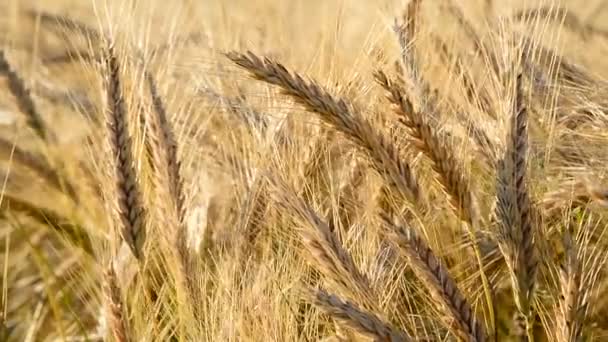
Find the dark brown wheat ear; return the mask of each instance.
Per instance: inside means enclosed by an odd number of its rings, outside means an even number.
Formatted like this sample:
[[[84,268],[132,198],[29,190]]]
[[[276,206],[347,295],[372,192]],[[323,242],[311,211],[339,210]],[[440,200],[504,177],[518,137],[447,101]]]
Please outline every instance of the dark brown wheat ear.
[[[106,116],[107,126],[107,134],[111,151],[111,159],[113,164],[115,185],[114,193],[119,221],[119,227],[122,237],[138,260],[143,261],[143,247],[145,240],[145,214],[140,186],[135,169],[135,160],[133,154],[133,144],[128,125],[129,117],[122,91],[120,71],[120,66],[113,43],[109,43],[105,52],[107,111]]]
[[[180,283],[187,292],[188,299],[192,304],[193,312],[197,319],[201,319],[198,307],[200,290],[195,280],[194,260],[191,254],[188,244],[188,229],[186,219],[186,209],[184,183],[181,167],[181,162],[178,155],[178,142],[164,102],[158,90],[156,81],[148,69],[144,69],[145,77],[153,107],[153,112],[150,119],[151,127],[149,135],[152,141],[151,148],[155,165],[156,177],[160,187],[164,187],[168,192],[173,209],[174,225],[174,247],[178,258]]]
[[[343,134],[370,157],[374,169],[383,176],[391,188],[404,199],[420,208],[425,208],[427,204],[426,200],[416,178],[412,172],[410,165],[401,158],[398,149],[361,114],[354,105],[345,99],[337,98],[313,81],[306,81],[298,74],[289,72],[283,65],[269,58],[261,58],[251,52],[244,54],[236,52],[231,52],[225,55],[232,61],[249,72],[253,78],[275,85],[279,86],[283,92],[312,112],[317,113],[321,120]]]
[[[364,311],[352,303],[344,300],[319,288],[313,296],[316,305],[332,317],[358,332],[364,335],[374,339],[374,341],[401,342],[414,341],[406,333],[390,325],[371,313]]]
[[[465,173],[454,156],[454,152],[448,150],[449,142],[444,138],[431,126],[426,118],[427,114],[417,111],[400,86],[389,78],[384,72],[378,70],[375,74],[376,81],[388,92],[388,98],[395,107],[400,121],[406,126],[414,141],[414,145],[429,158],[443,188],[450,198],[450,202],[459,218],[477,228],[481,220],[476,198],[470,188],[470,181],[465,178]]]
[[[504,154],[498,165],[497,204],[496,210],[500,229],[500,246],[509,267],[515,301],[524,324],[527,337],[533,340],[533,332],[534,320],[533,303],[536,273],[538,264],[534,240],[536,219],[533,214],[527,182],[527,143],[528,139],[527,124],[527,112],[524,102],[523,95],[522,75],[518,73],[513,89],[512,111],[510,121],[510,126]]]
[[[395,225],[391,219],[383,215],[382,219],[391,240],[398,246],[401,253],[405,255],[416,273],[431,293],[440,308],[445,313],[444,320],[449,328],[454,321],[455,333],[464,340],[471,341],[487,341],[488,337],[485,327],[477,318],[472,308],[443,263],[422,238],[418,236],[413,229],[404,225]]]

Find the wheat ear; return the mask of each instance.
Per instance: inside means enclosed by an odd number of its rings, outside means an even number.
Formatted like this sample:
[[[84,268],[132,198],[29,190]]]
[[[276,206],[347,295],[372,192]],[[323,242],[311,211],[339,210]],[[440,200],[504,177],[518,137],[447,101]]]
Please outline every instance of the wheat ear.
[[[338,237],[326,222],[320,218],[318,214],[300,198],[296,196],[294,191],[283,181],[269,175],[268,180],[273,189],[273,195],[277,200],[278,204],[297,214],[298,218],[303,220],[314,229],[300,229],[299,233],[303,240],[304,244],[313,257],[315,263],[323,273],[345,292],[355,299],[363,300],[366,308],[378,309],[376,298],[371,289],[370,281],[366,275],[360,271],[349,252],[343,246]]]
[[[120,66],[116,56],[114,47],[111,42],[107,48],[105,60],[106,64],[106,85],[108,110],[107,111],[107,133],[111,150],[112,159],[114,163],[115,193],[117,204],[118,215],[121,223],[120,228],[122,237],[138,260],[143,260],[143,245],[145,241],[145,215],[140,186],[137,179],[133,154],[133,145],[128,126],[129,119],[121,87]]]
[[[44,159],[37,155],[21,148],[15,144],[4,138],[0,137],[0,155],[4,158],[9,159],[29,169],[35,173],[49,185],[58,191],[61,192],[65,191],[71,198],[77,201],[78,197],[74,188],[71,183],[59,176],[59,175]]]
[[[0,73],[5,74],[8,80],[9,89],[16,101],[19,110],[26,116],[28,125],[42,140],[46,141],[51,138],[49,131],[32,97],[29,89],[23,80],[8,62],[4,51],[0,49]]]
[[[394,82],[382,71],[377,71],[375,75],[376,81],[389,93],[389,99],[395,106],[401,122],[408,128],[411,135],[414,139],[414,145],[432,161],[433,168],[439,177],[439,181],[450,198],[450,202],[459,217],[473,226],[477,226],[480,220],[479,212],[476,199],[469,187],[469,182],[465,177],[464,172],[458,162],[447,148],[449,143],[438,134],[430,125],[423,114],[415,110],[410,100],[406,97],[402,88]]]
[[[174,129],[169,121],[166,108],[157,88],[156,83],[152,75],[146,71],[146,79],[148,87],[153,104],[155,114],[152,119],[155,134],[153,134],[158,148],[155,149],[157,159],[159,164],[163,164],[168,180],[169,192],[174,203],[176,215],[180,224],[184,224],[186,212],[184,186],[184,181],[181,172],[181,163],[178,157],[178,143],[174,133]]]
[[[560,282],[561,292],[558,315],[558,334],[560,341],[577,342],[582,341],[585,318],[585,314],[587,310],[589,297],[588,292],[583,283],[582,266],[578,251],[578,241],[574,241],[570,231],[566,230],[563,235],[564,253],[565,258],[560,271]]]
[[[519,74],[515,82],[509,135],[504,155],[498,165],[497,214],[500,224],[500,245],[510,270],[514,295],[519,312],[523,318],[529,340],[533,342],[533,325],[534,315],[532,311],[532,305],[537,265],[537,260],[534,242],[534,225],[528,188],[526,181],[527,157],[527,111],[523,102],[522,75]]]
[[[416,234],[413,229],[402,225],[396,225],[387,217],[383,215],[383,221],[389,232],[390,239],[399,247],[399,251],[408,258],[414,270],[429,290],[436,301],[446,314],[446,322],[449,327],[451,321],[456,323],[456,333],[462,338],[468,341],[488,341],[487,333],[484,327],[478,320],[470,305],[458,287],[448,270],[423,239]]]
[[[90,237],[84,227],[66,217],[63,216],[53,210],[39,206],[21,199],[4,191],[0,197],[0,212],[21,213],[33,219],[42,225],[51,228],[75,245],[81,247],[89,256],[94,257],[94,251]]]
[[[316,291],[314,298],[315,304],[332,317],[338,320],[356,331],[377,341],[396,342],[413,341],[406,333],[396,328],[392,327],[371,313],[364,311],[351,302],[345,301],[334,295],[328,293],[321,289]]]
[[[127,328],[127,324],[124,313],[124,308],[121,291],[117,281],[117,277],[112,263],[111,261],[104,273],[104,297],[106,304],[106,319],[108,320],[108,324],[113,337],[116,342],[128,342],[130,340]]]
[[[188,245],[184,183],[181,171],[181,162],[178,156],[178,143],[172,126],[169,120],[165,104],[160,95],[155,81],[152,75],[146,70],[145,75],[154,110],[151,122],[152,123],[151,136],[153,141],[152,150],[159,179],[168,189],[170,200],[173,205],[177,225],[174,238],[175,250],[178,256],[180,280],[187,291],[190,300],[196,317],[200,319],[200,312],[197,307],[200,290],[194,279],[193,259]]]
[[[409,164],[402,160],[396,147],[371,125],[350,102],[344,99],[338,99],[313,81],[306,81],[298,74],[289,72],[283,65],[269,58],[262,59],[251,52],[244,54],[236,52],[230,52],[226,56],[236,64],[245,69],[256,79],[278,86],[298,103],[303,105],[309,110],[318,114],[322,121],[332,126],[343,134],[371,157],[373,166],[377,172],[383,175],[393,190],[411,203],[424,207],[426,203],[422,192]]]

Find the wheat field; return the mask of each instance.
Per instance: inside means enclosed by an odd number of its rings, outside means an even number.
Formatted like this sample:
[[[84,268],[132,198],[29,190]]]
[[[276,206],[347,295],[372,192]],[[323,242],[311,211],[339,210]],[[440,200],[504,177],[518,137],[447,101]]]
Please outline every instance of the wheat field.
[[[608,148],[608,3],[604,1],[392,0],[371,1],[353,0],[176,0],[5,0],[0,3],[0,235],[0,341],[608,341],[608,235]]]

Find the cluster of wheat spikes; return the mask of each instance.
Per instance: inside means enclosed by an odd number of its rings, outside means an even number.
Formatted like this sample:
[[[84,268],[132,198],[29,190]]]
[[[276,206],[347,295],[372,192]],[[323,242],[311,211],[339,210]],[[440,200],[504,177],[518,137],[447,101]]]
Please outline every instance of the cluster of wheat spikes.
[[[72,17],[29,8],[23,15],[63,39],[71,49],[67,54],[41,59],[47,65],[74,64],[97,83],[79,92],[44,84],[20,72],[19,47],[0,49],[0,71],[7,97],[24,119],[25,130],[1,130],[0,150],[3,185],[0,201],[3,270],[0,303],[0,341],[101,341],[310,341],[583,341],[608,339],[608,279],[605,275],[608,192],[600,185],[608,156],[608,103],[604,102],[608,83],[529,34],[557,23],[584,41],[608,38],[608,34],[561,7],[548,6],[502,14],[493,1],[484,1],[487,33],[477,28],[457,2],[410,0],[387,33],[387,44],[375,43],[368,68],[361,68],[352,79],[337,79],[337,87],[289,68],[275,57],[214,47],[209,33],[174,38],[169,45],[144,46],[117,27],[98,29]],[[163,86],[172,70],[158,66],[158,57],[189,46],[213,51],[212,68],[221,75],[217,84],[187,86],[182,75],[175,75],[175,90]],[[430,29],[429,9],[453,19],[467,46],[459,50]],[[84,114],[76,144],[49,120],[51,108]],[[141,3],[131,2],[120,10],[142,12]]]

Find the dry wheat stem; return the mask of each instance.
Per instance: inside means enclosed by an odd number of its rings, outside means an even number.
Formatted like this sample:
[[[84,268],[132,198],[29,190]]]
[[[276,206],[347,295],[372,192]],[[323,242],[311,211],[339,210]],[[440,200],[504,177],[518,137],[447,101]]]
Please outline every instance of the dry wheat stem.
[[[140,261],[143,257],[143,245],[145,241],[145,215],[140,186],[137,179],[133,151],[133,143],[129,131],[128,124],[129,118],[121,88],[120,71],[119,63],[115,54],[114,46],[110,44],[106,50],[107,96],[107,131],[112,158],[114,164],[115,190],[114,194],[117,202],[118,215],[120,220],[120,229],[122,237],[129,246],[134,256]]]
[[[365,151],[371,158],[372,164],[377,172],[384,176],[386,180],[395,191],[413,204],[423,208],[426,204],[421,189],[408,164],[400,158],[399,152],[394,145],[379,132],[356,110],[352,104],[343,99],[337,99],[313,81],[305,81],[300,75],[290,73],[283,65],[268,58],[262,59],[251,52],[244,54],[236,52],[227,53],[228,58],[238,65],[250,72],[254,78],[280,87],[288,95],[311,111],[317,113],[322,120],[332,126]]]
[[[334,295],[330,294],[320,288],[314,295],[315,304],[332,317],[342,322],[346,325],[358,332],[373,339],[378,342],[403,342],[412,340],[406,333],[389,325],[376,316],[371,313],[364,311],[351,302],[345,301]]]
[[[399,251],[408,258],[415,272],[416,272],[446,315],[447,326],[449,327],[452,320],[456,325],[456,334],[468,341],[484,341],[488,340],[486,329],[479,321],[471,307],[447,269],[422,238],[417,235],[412,229],[403,225],[396,225],[387,217],[383,216],[384,225],[388,228],[390,239],[399,247]]]

